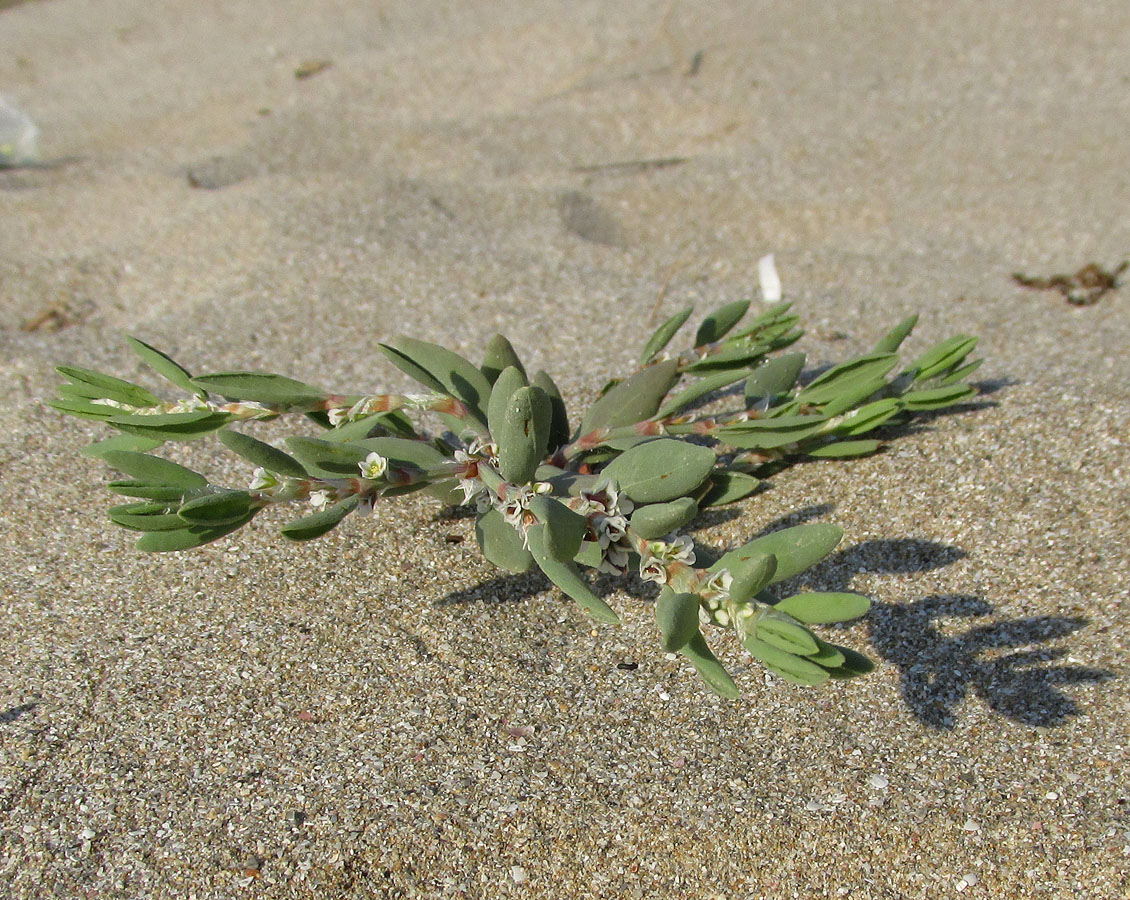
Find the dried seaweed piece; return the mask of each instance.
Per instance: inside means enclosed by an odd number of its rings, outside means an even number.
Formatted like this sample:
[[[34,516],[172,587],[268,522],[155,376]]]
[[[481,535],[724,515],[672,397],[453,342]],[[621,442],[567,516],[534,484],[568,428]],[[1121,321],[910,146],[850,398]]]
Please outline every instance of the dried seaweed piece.
[[[1129,259],[1110,272],[1092,261],[1072,274],[1057,274],[1045,278],[1030,276],[1017,272],[1012,277],[1021,286],[1036,290],[1058,290],[1069,303],[1079,306],[1087,306],[1095,304],[1106,294],[1119,286],[1118,278],[1130,265]]]

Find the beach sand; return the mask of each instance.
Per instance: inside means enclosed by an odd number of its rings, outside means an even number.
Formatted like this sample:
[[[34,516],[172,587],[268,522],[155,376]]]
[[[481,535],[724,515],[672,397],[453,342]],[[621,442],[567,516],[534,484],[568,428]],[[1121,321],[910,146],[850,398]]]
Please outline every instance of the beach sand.
[[[1113,2],[794,3],[268,2],[38,0],[0,11],[0,88],[38,123],[43,166],[0,172],[0,353],[6,428],[0,439],[0,894],[14,898],[682,897],[1130,897],[1127,648],[1130,502],[1130,286],[1081,307],[1012,279],[1116,265],[1130,254],[1130,5]],[[309,545],[282,542],[277,515],[194,553],[144,556],[106,518],[108,468],[77,453],[104,430],[46,409],[62,362],[145,379],[121,334],[139,335],[196,371],[263,367],[347,392],[409,387],[373,346],[398,332],[442,343],[477,359],[492,332],[505,331],[529,365],[554,374],[575,411],[634,363],[650,329],[687,302],[705,310],[756,293],[757,259],[770,251],[808,332],[800,344],[814,367],[868,350],[893,322],[920,311],[910,354],[956,332],[980,336],[982,397],[969,409],[928,419],[871,458],[794,466],[756,497],[709,517],[697,541],[720,550],[787,523],[828,520],[845,528],[843,545],[809,583],[866,592],[876,601],[867,619],[832,632],[878,661],[873,676],[811,689],[773,679],[722,635],[714,642],[744,691],[740,701],[721,700],[657,644],[650,604],[602,580],[624,624],[598,627],[539,576],[502,576],[478,556],[472,522],[417,496],[390,503]],[[231,485],[248,477],[241,463],[204,442],[170,451]]]

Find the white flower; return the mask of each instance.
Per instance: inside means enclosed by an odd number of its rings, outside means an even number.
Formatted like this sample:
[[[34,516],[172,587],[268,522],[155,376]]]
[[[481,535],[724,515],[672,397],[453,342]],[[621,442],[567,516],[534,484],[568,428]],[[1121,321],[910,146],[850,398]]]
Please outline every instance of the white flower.
[[[641,557],[640,568],[640,578],[662,584],[667,584],[669,567],[674,564],[692,565],[696,560],[691,537],[683,535],[669,542],[653,541],[648,544],[646,555]]]
[[[252,479],[248,489],[251,491],[266,492],[280,485],[280,482],[276,475],[262,467],[257,467],[253,472]]]
[[[331,501],[331,492],[326,489],[320,489],[311,492],[309,496],[309,501],[311,505],[317,509],[322,509]]]
[[[772,304],[779,302],[783,295],[781,283],[775,266],[774,255],[770,254],[760,258],[758,265],[759,278],[762,295],[765,303]]]
[[[383,477],[387,471],[388,467],[388,459],[375,452],[370,452],[362,463],[358,463],[363,477],[368,480],[377,480]]]
[[[733,578],[728,569],[722,569],[707,580],[701,591],[703,597],[709,600],[716,600],[720,602],[729,599]]]

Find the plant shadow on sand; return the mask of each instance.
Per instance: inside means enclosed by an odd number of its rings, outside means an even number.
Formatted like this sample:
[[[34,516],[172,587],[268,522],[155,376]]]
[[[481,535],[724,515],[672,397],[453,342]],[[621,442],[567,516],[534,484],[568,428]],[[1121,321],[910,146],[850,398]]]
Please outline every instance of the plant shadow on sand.
[[[871,652],[900,670],[902,698],[916,718],[931,729],[948,730],[957,726],[959,706],[973,693],[1001,715],[1028,726],[1054,727],[1080,713],[1079,704],[1060,689],[1067,685],[1105,682],[1114,676],[1110,671],[1056,662],[1070,657],[1065,646],[1040,646],[1072,634],[1088,624],[1082,617],[1036,616],[992,622],[993,605],[977,595],[941,593],[907,604],[875,602],[863,623],[868,630]],[[961,549],[926,540],[904,539],[868,541],[840,551],[797,578],[780,584],[780,597],[798,589],[825,591],[851,591],[850,580],[857,573],[902,575],[935,570],[965,557]],[[528,598],[553,587],[539,571],[494,578],[469,589],[455,591],[438,601],[440,605],[482,602],[504,602]],[[601,575],[594,582],[596,592],[606,596],[618,588],[641,600],[655,600],[656,586],[633,577],[628,582]],[[828,504],[800,510],[768,526],[762,534],[816,519],[832,509]]]

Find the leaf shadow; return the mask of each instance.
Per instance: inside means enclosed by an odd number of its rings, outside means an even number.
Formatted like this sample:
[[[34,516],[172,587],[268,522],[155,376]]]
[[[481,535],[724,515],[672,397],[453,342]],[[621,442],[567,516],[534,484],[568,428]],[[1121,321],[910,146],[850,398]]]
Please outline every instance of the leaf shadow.
[[[907,604],[875,602],[864,622],[876,654],[899,669],[901,697],[918,720],[936,730],[951,730],[957,725],[957,710],[970,694],[976,695],[997,713],[1028,726],[1054,727],[1081,713],[1077,702],[1058,688],[1066,685],[1104,682],[1115,676],[1110,671],[1078,665],[1047,665],[1068,656],[1070,650],[1061,646],[1038,646],[1070,636],[1089,623],[1082,617],[1038,616],[978,623],[970,620],[992,617],[995,607],[981,596],[966,594],[938,594]],[[831,591],[849,590],[852,576],[861,572],[896,575],[918,573],[940,568],[967,556],[962,549],[922,539],[868,541],[840,552],[797,578],[781,584],[782,595],[800,588]],[[954,626],[953,619],[966,620],[970,627]]]

